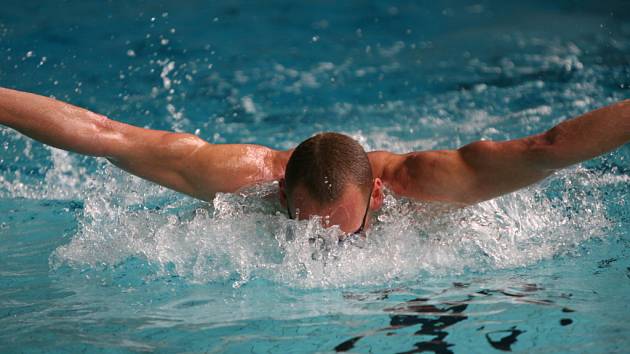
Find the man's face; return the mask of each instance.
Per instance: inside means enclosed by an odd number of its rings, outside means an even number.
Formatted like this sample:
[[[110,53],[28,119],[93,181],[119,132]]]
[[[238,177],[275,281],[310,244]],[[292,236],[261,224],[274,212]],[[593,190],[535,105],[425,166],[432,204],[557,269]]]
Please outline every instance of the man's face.
[[[378,179],[376,180],[369,196],[365,191],[354,185],[348,185],[338,200],[327,205],[321,205],[315,201],[304,187],[300,186],[296,187],[288,201],[289,211],[292,217],[301,220],[308,219],[313,216],[320,216],[325,227],[338,225],[343,232],[348,233],[353,233],[361,228],[367,209],[374,210],[379,208],[382,203],[382,182]],[[370,223],[367,217],[365,228]]]

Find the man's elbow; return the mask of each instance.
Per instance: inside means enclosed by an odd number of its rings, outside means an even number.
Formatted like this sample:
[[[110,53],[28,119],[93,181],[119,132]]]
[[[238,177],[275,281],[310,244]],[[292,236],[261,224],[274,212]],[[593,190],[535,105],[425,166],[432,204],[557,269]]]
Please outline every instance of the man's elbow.
[[[484,141],[478,141],[465,145],[457,150],[459,156],[464,164],[472,168],[476,166],[485,164],[492,159],[497,156],[497,151],[501,148],[499,143],[492,141],[482,140]]]
[[[159,150],[164,156],[170,158],[175,161],[180,161],[193,156],[204,147],[209,146],[210,144],[196,135],[185,133],[178,133],[164,132],[160,139],[156,143]]]
[[[94,150],[91,155],[105,157],[109,159],[122,147],[124,146],[124,137],[120,130],[117,126],[119,123],[104,116],[93,113],[95,119],[92,120],[92,126],[93,134],[92,132]]]
[[[532,163],[544,170],[552,171],[566,166],[568,162],[564,159],[563,153],[565,136],[564,127],[560,125],[561,126],[556,126],[544,133],[528,138],[527,153],[526,153]]]

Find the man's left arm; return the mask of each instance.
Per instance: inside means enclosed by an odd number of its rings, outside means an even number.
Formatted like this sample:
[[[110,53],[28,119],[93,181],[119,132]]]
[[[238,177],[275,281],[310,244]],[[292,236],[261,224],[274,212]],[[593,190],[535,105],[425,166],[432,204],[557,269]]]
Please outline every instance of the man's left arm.
[[[380,152],[370,153],[370,159],[377,175],[398,194],[421,200],[431,200],[465,204],[470,204],[493,198],[519,189],[543,179],[557,170],[597,156],[614,149],[630,141],[630,100],[626,100],[590,112],[576,118],[563,122],[544,133],[519,139],[504,142],[482,141],[475,142],[454,150],[414,152],[402,155]]]

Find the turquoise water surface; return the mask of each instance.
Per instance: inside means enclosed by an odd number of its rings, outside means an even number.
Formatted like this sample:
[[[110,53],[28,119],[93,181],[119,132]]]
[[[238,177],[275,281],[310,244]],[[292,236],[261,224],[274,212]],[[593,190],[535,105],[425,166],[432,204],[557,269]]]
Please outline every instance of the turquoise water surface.
[[[120,171],[102,159],[89,158],[48,148],[4,127],[0,131],[0,352],[344,352],[404,353],[545,352],[629,352],[630,342],[630,145],[559,173],[530,188],[464,209],[408,201],[389,194],[366,241],[336,245],[316,221],[288,221],[275,199],[276,185],[257,186],[237,194],[220,194],[210,205],[158,187]],[[385,149],[397,152],[456,147],[480,139],[510,139],[543,131],[563,120],[630,96],[630,5],[624,1],[532,1],[524,4],[501,1],[380,2],[204,1],[132,1],[120,2],[82,1],[17,2],[0,6],[0,85],[56,97],[134,125],[194,133],[213,143],[257,143],[281,149],[290,148],[316,132],[332,130],[352,135],[368,150]]]

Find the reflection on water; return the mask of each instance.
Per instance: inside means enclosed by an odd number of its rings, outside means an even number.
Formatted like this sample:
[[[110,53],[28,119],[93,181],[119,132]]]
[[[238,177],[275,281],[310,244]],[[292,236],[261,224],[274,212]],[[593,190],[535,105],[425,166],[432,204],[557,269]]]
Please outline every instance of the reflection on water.
[[[482,309],[490,303],[506,301],[518,304],[524,304],[532,306],[556,306],[553,300],[541,298],[537,292],[545,290],[535,284],[515,284],[507,289],[484,289],[465,295],[450,296],[448,300],[442,300],[444,294],[452,292],[461,293],[462,289],[468,289],[471,284],[459,283],[453,283],[453,287],[441,290],[439,296],[434,299],[427,297],[417,297],[392,306],[383,308],[384,312],[389,314],[389,326],[368,331],[364,334],[351,338],[335,346],[334,350],[338,352],[352,351],[363,338],[384,333],[385,337],[406,336],[418,336],[419,340],[413,344],[413,348],[406,350],[396,350],[397,353],[411,353],[428,352],[441,353],[454,353],[455,343],[449,341],[448,337],[453,326],[469,319],[469,313],[472,309],[475,323],[485,323],[478,319],[484,316]],[[510,321],[493,323],[493,329],[486,329],[486,325],[480,325],[475,330],[479,336],[483,336],[491,347],[504,351],[512,351],[512,346],[516,344],[519,336],[528,331],[516,325],[508,326]],[[359,302],[369,300],[373,302],[387,300],[391,294],[404,291],[400,290],[375,291],[366,295],[346,293],[343,298],[355,302]],[[570,319],[563,315],[558,324],[566,327],[574,322]],[[565,307],[561,313],[569,313],[575,311]],[[486,298],[498,296],[503,299],[494,299],[490,301]],[[386,340],[398,343],[394,337]],[[504,329],[496,329],[497,325],[507,327]],[[412,328],[414,332],[409,332],[407,328]]]
[[[430,338],[424,341],[415,343],[416,350],[408,351],[410,352],[431,351],[441,353],[451,353],[448,349],[452,345],[447,342],[446,338],[448,334],[447,328],[459,322],[467,319],[464,313],[468,305],[462,304],[439,307],[432,305],[421,304],[429,299],[424,299],[418,298],[411,301],[400,308],[394,309],[390,309],[392,313],[401,312],[407,312],[430,313],[434,314],[436,318],[428,318],[421,315],[391,315],[390,325],[389,329],[394,330],[411,326],[420,325],[420,329],[413,334],[427,336]],[[389,336],[395,335],[395,331],[386,333]]]

